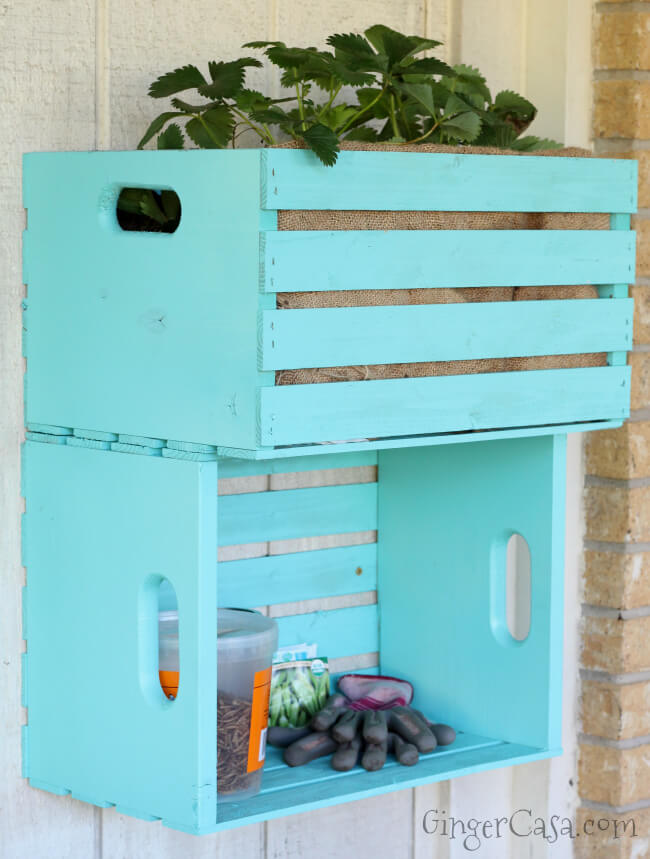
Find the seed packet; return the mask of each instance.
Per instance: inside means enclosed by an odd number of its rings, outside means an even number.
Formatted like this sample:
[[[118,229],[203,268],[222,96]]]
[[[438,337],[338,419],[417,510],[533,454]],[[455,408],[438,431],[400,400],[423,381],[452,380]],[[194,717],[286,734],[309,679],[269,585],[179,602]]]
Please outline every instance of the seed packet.
[[[274,663],[272,669],[272,680],[269,709],[269,726],[300,727],[307,725],[314,714],[322,708],[329,696],[330,684],[328,662],[326,658],[305,658]]]

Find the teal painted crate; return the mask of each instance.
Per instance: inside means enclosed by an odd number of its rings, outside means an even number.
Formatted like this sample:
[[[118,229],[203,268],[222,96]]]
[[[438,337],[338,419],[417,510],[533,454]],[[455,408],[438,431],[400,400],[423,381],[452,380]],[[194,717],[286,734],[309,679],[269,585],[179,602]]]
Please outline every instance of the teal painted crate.
[[[31,432],[24,451],[24,562],[28,570],[24,601],[24,771],[32,785],[189,832],[200,834],[484,770],[558,755],[561,748],[562,630],[565,434],[397,449],[278,458],[265,463],[217,459],[211,450],[157,445],[154,439]],[[324,760],[296,769],[287,768],[275,754],[268,755],[261,794],[242,803],[219,803],[216,780],[216,605],[252,607],[325,597],[345,598],[355,604],[280,618],[280,645],[315,640],[322,655],[408,678],[416,687],[416,705],[460,731],[455,744],[424,757],[414,769],[391,764],[379,772],[335,773]],[[377,464],[377,481],[218,496],[218,479]],[[520,643],[506,633],[505,558],[507,539],[515,532],[527,538],[532,558],[530,635]],[[180,688],[176,701],[166,700],[157,679],[157,585],[165,577],[177,590],[180,624]],[[218,560],[218,547],[262,541],[377,530],[377,542],[236,561]]]
[[[632,334],[632,303],[626,292],[634,271],[634,237],[628,217],[636,208],[636,162],[623,160],[343,151],[335,168],[327,170],[308,152],[295,150],[233,151],[52,153],[26,155],[24,193],[29,225],[24,235],[26,389],[27,422],[32,431],[60,432],[73,427],[103,445],[115,442],[96,433],[155,439],[158,447],[259,459],[314,453],[314,444],[337,442],[343,449],[377,449],[455,441],[463,434],[494,433],[503,437],[618,425],[629,413],[629,369],[624,365]],[[277,231],[277,211],[303,209],[610,212],[612,230],[310,231]],[[275,308],[277,292],[365,289],[450,288],[597,284],[602,299],[291,310]],[[275,371],[306,368],[596,353],[608,354],[608,366],[314,384],[277,385]],[[174,234],[123,232],[114,212],[121,187],[174,188],[182,203],[181,225]]]

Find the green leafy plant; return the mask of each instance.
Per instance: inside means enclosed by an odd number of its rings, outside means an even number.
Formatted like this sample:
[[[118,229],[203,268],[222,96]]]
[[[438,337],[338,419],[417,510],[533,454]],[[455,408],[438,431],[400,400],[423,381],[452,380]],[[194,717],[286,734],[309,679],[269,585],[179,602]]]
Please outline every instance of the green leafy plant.
[[[171,98],[171,109],[156,116],[137,146],[141,149],[155,137],[158,149],[183,149],[188,138],[199,148],[235,147],[241,134],[252,130],[264,147],[288,138],[304,143],[327,167],[335,164],[342,140],[411,145],[423,143],[470,144],[527,151],[558,147],[558,142],[522,135],[536,116],[534,104],[511,90],[500,91],[493,99],[485,79],[477,69],[466,65],[451,66],[428,53],[442,45],[436,40],[404,34],[377,24],[360,33],[335,34],[326,39],[329,50],[288,46],[282,41],[259,41],[246,43],[243,48],[261,50],[269,62],[280,69],[280,83],[290,93],[277,99],[245,86],[246,70],[262,66],[261,61],[248,55],[229,62],[209,62],[207,78],[195,65],[188,65],[163,75],[152,83],[148,93],[155,99]],[[144,216],[166,215],[160,200],[150,200],[146,193],[127,202]],[[192,90],[187,102],[178,96]]]

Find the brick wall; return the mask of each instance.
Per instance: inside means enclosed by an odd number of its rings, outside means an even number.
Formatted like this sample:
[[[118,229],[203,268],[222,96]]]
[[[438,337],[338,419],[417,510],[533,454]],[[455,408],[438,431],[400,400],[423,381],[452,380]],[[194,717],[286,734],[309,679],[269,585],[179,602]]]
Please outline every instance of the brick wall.
[[[632,419],[620,429],[590,434],[586,444],[586,535],[581,720],[579,770],[580,820],[604,818],[635,819],[637,838],[615,837],[611,827],[577,844],[577,855],[608,859],[650,857],[650,114],[650,1],[607,0],[596,3],[594,21],[594,134],[596,154],[639,160],[639,213],[632,223],[637,232],[637,279],[631,291],[635,301],[635,346],[630,358],[632,369]]]

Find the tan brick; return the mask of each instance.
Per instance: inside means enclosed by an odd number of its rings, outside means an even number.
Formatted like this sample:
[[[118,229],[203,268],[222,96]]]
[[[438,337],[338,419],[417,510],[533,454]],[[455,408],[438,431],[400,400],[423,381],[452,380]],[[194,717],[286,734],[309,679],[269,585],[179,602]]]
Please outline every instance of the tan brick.
[[[582,729],[584,733],[614,740],[650,736],[650,682],[630,683],[625,685],[585,680],[582,685],[581,709]]]
[[[625,814],[611,813],[580,807],[576,814],[576,832],[578,836],[574,842],[575,859],[640,859],[650,856],[650,809],[643,809]]]
[[[617,806],[621,806],[650,799],[650,745],[645,745],[630,749],[618,749],[581,743],[579,747],[579,763],[578,767],[579,793],[582,799]]]
[[[584,602],[593,605],[622,609],[630,609],[650,605],[650,552],[627,554],[612,552],[586,550],[585,555],[585,579]]]
[[[630,291],[630,295],[634,300],[634,340],[635,344],[650,345],[650,286],[633,285]]]
[[[628,358],[628,362],[632,368],[631,375],[631,409],[634,410],[642,409],[650,406],[650,352],[630,352]]]
[[[620,428],[589,433],[586,442],[586,474],[617,479],[629,479],[650,477],[650,421],[627,422]]]
[[[650,542],[650,487],[589,486],[585,492],[586,539],[613,542]]]
[[[650,670],[650,616],[626,619],[588,616],[584,618],[583,635],[582,665],[587,669],[603,671],[614,674],[626,673]]]
[[[599,69],[644,70],[650,68],[650,12],[625,11],[598,15],[595,19],[594,38],[594,68]]]
[[[636,232],[636,277],[642,277],[650,276],[650,219],[643,216],[636,216],[631,219],[631,226]]]
[[[594,138],[631,138],[646,139],[650,138],[650,81],[630,80],[617,80],[613,81],[597,81],[594,85],[595,100],[594,107]]]

